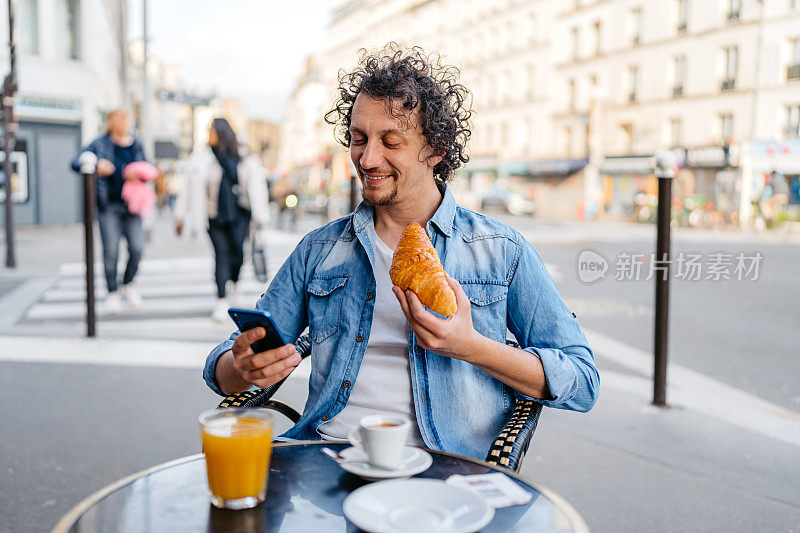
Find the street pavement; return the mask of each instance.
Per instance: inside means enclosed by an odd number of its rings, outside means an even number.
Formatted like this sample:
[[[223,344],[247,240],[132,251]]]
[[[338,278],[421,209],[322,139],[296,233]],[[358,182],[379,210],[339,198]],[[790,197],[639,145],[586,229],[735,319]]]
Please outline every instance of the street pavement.
[[[794,350],[800,286],[795,274],[800,247],[795,235],[747,235],[675,232],[675,252],[762,252],[764,257],[759,281],[678,281],[673,284],[668,409],[651,407],[652,281],[614,280],[614,262],[620,253],[651,253],[655,235],[652,227],[612,224],[555,223],[519,217],[504,217],[536,245],[571,309],[577,313],[594,349],[601,375],[600,401],[588,415],[546,409],[521,472],[525,477],[564,496],[581,513],[593,531],[800,531],[800,407],[800,366]],[[142,308],[108,316],[103,307],[102,269],[96,265],[99,319],[97,339],[84,339],[83,306],[82,234],[80,226],[19,229],[17,270],[0,270],[0,399],[7,408],[0,420],[0,495],[0,531],[40,531],[49,529],[75,503],[114,480],[152,465],[200,451],[196,415],[220,400],[203,383],[200,372],[207,352],[233,329],[209,319],[214,300],[210,247],[204,234],[193,240],[172,236],[166,218],[156,218],[137,284],[146,302]],[[302,236],[320,221],[305,218],[296,232],[270,230],[270,264],[272,274]],[[605,278],[587,285],[578,277],[577,258],[583,249],[593,249],[611,263]],[[277,397],[301,409],[307,393],[308,362],[303,363],[280,390]],[[247,267],[243,281],[246,300],[253,301],[263,290]],[[279,420],[279,430],[288,428],[287,420]]]

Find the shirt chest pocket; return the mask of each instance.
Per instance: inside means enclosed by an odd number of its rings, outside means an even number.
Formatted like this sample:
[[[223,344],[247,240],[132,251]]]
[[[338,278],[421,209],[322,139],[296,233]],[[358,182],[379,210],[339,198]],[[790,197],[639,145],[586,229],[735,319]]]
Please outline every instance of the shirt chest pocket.
[[[348,280],[348,276],[341,277],[315,278],[307,286],[308,299],[309,321],[311,338],[317,343],[321,343],[333,335],[339,330],[342,311],[342,306],[344,294],[344,289]]]
[[[473,325],[476,331],[493,340],[500,342],[504,342],[506,336],[507,326],[506,322],[507,296],[508,289],[505,285],[488,283],[481,283],[461,282],[461,286],[471,303],[471,312]]]

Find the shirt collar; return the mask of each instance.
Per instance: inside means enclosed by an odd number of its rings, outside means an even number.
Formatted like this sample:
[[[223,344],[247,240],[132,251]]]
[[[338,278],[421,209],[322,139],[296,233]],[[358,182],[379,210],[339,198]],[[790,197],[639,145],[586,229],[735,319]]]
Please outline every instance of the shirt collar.
[[[445,235],[449,237],[452,235],[452,231],[456,208],[456,202],[449,187],[445,184],[442,184],[443,192],[443,199],[430,221]],[[356,232],[363,230],[369,223],[373,222],[374,210],[373,206],[367,204],[362,201],[357,207],[352,216],[353,225]]]

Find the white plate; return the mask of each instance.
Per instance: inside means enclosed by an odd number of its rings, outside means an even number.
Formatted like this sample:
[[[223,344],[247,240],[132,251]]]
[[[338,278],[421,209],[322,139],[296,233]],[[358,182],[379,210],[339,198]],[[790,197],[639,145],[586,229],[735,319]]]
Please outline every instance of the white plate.
[[[344,500],[343,507],[345,516],[359,528],[372,533],[398,533],[405,532],[422,533],[468,533],[480,530],[490,522],[494,515],[494,509],[478,496],[469,490],[449,485],[440,480],[421,479],[382,481],[362,487],[354,491]]]
[[[378,480],[409,477],[427,470],[432,463],[432,457],[426,451],[413,447],[404,447],[400,468],[393,470],[388,470],[370,465],[365,454],[354,447],[347,448],[340,452],[350,462],[338,462],[339,466],[348,472],[369,480]]]

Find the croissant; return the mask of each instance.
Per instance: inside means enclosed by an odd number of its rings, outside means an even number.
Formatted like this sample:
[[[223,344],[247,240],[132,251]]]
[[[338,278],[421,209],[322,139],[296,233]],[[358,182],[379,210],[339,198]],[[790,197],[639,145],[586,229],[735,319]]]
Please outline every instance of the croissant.
[[[456,295],[448,283],[441,263],[437,253],[420,224],[406,226],[393,257],[392,265],[389,272],[392,283],[403,290],[412,290],[424,305],[442,315],[453,316],[457,311]]]

